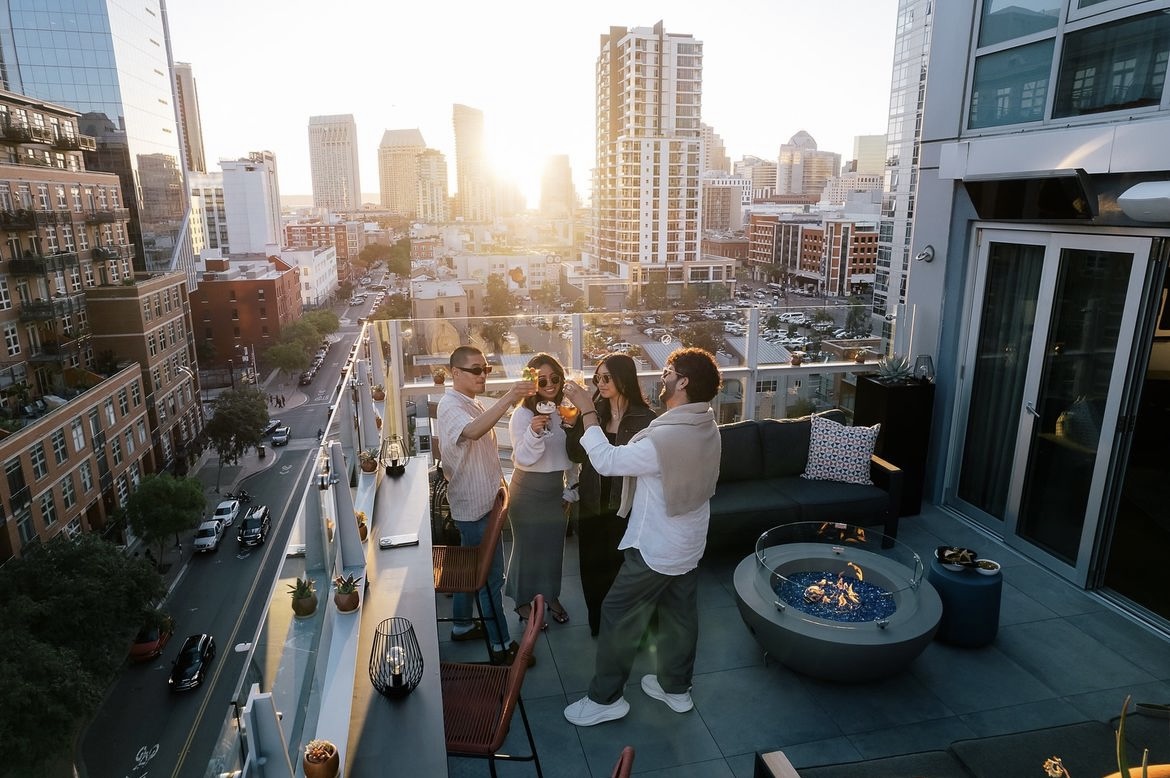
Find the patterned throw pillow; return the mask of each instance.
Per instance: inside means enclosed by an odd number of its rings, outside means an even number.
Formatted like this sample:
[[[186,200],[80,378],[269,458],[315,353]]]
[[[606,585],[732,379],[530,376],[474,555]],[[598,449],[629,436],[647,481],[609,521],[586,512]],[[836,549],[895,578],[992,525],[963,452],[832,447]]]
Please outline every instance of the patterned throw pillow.
[[[869,427],[849,427],[815,415],[812,419],[811,435],[807,465],[802,477],[807,479],[837,481],[865,485],[873,485],[870,476],[870,461],[880,428],[880,424]]]

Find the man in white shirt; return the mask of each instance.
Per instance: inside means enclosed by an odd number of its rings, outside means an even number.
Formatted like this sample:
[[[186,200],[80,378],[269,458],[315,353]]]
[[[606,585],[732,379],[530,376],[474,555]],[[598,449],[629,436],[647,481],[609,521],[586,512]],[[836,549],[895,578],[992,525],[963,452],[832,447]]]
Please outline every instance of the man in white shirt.
[[[643,692],[681,714],[694,708],[690,693],[698,635],[697,566],[704,552],[710,513],[709,501],[719,476],[720,436],[710,403],[722,383],[713,355],[701,349],[690,348],[673,351],[663,372],[660,398],[668,409],[624,446],[611,446],[599,426],[589,391],[570,382],[564,393],[579,409],[585,428],[581,442],[599,475],[625,475],[619,515],[629,516],[628,528],[618,547],[626,553],[623,564],[603,603],[594,674],[587,696],[565,708],[564,716],[576,726],[590,726],[625,717],[630,707],[622,695],[642,637],[653,615],[658,614],[657,671],[640,679]]]
[[[536,392],[533,381],[518,381],[486,411],[476,398],[485,392],[487,377],[492,370],[483,353],[474,347],[461,346],[452,353],[449,360],[452,383],[438,404],[436,425],[443,452],[443,472],[448,481],[447,495],[452,517],[460,531],[461,545],[476,546],[481,542],[498,489],[504,484],[494,426],[519,400]],[[491,646],[492,664],[511,664],[519,645],[511,640],[502,602],[503,570],[503,544],[498,542],[486,586],[477,593]],[[483,632],[472,620],[472,602],[467,594],[455,594],[453,601],[454,624],[450,638],[456,641],[483,639]]]

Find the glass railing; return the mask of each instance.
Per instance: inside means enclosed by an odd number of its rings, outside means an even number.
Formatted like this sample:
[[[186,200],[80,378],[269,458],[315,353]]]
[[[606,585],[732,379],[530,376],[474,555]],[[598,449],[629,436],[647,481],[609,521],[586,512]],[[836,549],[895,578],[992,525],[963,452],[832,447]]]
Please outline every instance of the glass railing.
[[[340,442],[350,473],[319,464],[310,470],[309,482],[296,487],[302,493],[287,557],[270,589],[270,606],[258,628],[232,705],[223,709],[224,724],[206,775],[249,775],[262,747],[249,743],[246,733],[265,729],[257,720],[273,705],[284,713],[280,726],[290,762],[306,738],[319,731],[321,717],[338,718],[339,711],[322,712],[318,700],[321,690],[336,684],[328,658],[335,628],[323,606],[342,553],[330,526],[331,504],[323,501],[332,489],[350,487],[351,498],[371,512],[379,508],[366,502],[353,469],[355,455],[380,439],[383,452],[390,436],[400,435],[413,455],[428,455],[434,409],[445,388],[432,377],[437,368],[446,368],[451,350],[466,343],[482,348],[495,368],[488,383],[488,397],[501,395],[535,352],[549,352],[565,365],[571,377],[587,380],[599,359],[614,350],[627,352],[637,362],[642,392],[658,411],[662,369],[669,354],[680,346],[700,346],[716,354],[725,384],[713,403],[720,423],[749,419],[793,417],[836,407],[851,413],[855,374],[875,369],[880,340],[858,331],[869,312],[841,305],[726,307],[649,312],[529,313],[503,317],[449,317],[432,319],[371,321],[362,329],[347,367],[331,397],[331,417],[326,436]],[[314,578],[321,604],[314,618],[292,619],[286,588],[297,576]],[[377,384],[385,388],[385,400],[371,404],[365,397]],[[504,421],[500,438],[504,460],[509,446]],[[383,419],[376,432],[368,416],[373,414]]]

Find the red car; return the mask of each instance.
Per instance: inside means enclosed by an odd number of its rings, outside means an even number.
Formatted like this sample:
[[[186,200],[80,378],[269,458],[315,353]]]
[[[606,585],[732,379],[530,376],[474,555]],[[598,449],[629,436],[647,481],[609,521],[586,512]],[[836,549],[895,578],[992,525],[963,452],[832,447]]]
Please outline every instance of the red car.
[[[135,662],[144,662],[149,661],[161,655],[173,634],[173,623],[168,619],[163,626],[153,625],[143,627],[139,632],[130,649],[130,661]]]

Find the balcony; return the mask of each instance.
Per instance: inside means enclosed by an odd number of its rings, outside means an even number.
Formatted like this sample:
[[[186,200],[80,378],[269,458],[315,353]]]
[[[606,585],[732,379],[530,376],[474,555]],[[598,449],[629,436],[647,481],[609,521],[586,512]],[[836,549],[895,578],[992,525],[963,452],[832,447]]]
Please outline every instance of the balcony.
[[[128,245],[115,245],[111,244],[103,247],[93,247],[91,256],[94,261],[108,261],[122,259],[133,260],[133,247]]]
[[[52,144],[53,148],[60,150],[67,150],[96,151],[96,140],[93,136],[81,135],[70,136],[68,135],[63,135],[55,138]]]
[[[18,143],[38,143],[51,144],[54,140],[54,133],[49,127],[39,127],[17,122],[0,123],[0,140]]]
[[[75,252],[61,252],[49,255],[41,255],[26,251],[23,257],[8,261],[8,272],[14,275],[44,275],[63,271],[69,268],[79,266],[79,255]]]
[[[95,210],[85,213],[85,222],[88,224],[106,224],[113,223],[117,221],[125,221],[129,219],[129,213],[127,208],[115,208],[113,209]]]
[[[84,297],[80,296],[76,298],[66,297],[60,297],[51,301],[41,300],[26,302],[22,302],[20,306],[20,320],[24,322],[62,320],[65,316],[78,313],[84,309]]]

